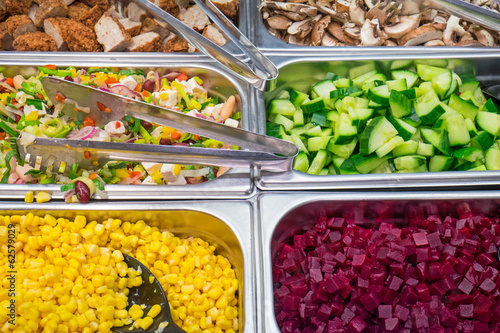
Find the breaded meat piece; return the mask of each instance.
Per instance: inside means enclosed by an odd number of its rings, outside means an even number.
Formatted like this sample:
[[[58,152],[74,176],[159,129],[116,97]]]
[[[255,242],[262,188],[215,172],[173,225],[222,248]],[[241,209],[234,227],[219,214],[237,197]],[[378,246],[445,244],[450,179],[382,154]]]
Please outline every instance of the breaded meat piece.
[[[165,11],[176,17],[178,16],[180,12],[180,8],[176,1],[177,0],[158,0],[154,1],[156,5]]]
[[[130,2],[126,8],[127,16],[130,20],[138,22],[142,22],[147,16],[147,12],[138,6],[138,5],[133,2]]]
[[[127,51],[134,52],[162,52],[162,47],[161,36],[154,32],[146,32],[148,33],[141,34],[137,36],[133,37],[133,41],[131,45],[127,49]]]
[[[188,52],[189,50],[189,46],[188,42],[178,36],[174,34],[172,34],[170,38],[170,36],[165,39],[164,44],[165,42],[163,51],[166,52]]]
[[[204,29],[203,34],[205,37],[213,42],[218,45],[221,46],[226,45],[227,41],[225,37],[216,26],[212,24],[213,25],[209,25]]]
[[[123,19],[124,17],[117,11],[112,7],[111,7],[103,14],[105,15],[119,19]]]
[[[97,37],[98,42],[103,45],[105,52],[117,52],[125,50],[132,42],[131,36],[127,33],[123,27],[116,18],[111,18],[113,17],[103,15],[100,19],[95,26],[95,30]]]
[[[238,18],[239,0],[212,0],[213,4],[228,18],[234,22]]]
[[[28,15],[24,14],[22,15],[15,15],[8,18],[5,22],[10,35],[15,39],[21,35],[29,32],[33,32],[37,31],[37,29],[33,22]]]
[[[2,22],[1,24],[0,22],[0,41],[2,45],[1,51],[2,50],[11,50],[13,49],[12,42],[13,44],[13,39],[11,35],[9,34],[6,23]]]
[[[133,21],[127,18],[122,18],[124,19],[119,19],[119,21],[122,25],[127,33],[129,33],[131,37],[135,37],[136,36],[140,33],[142,25],[140,22]]]
[[[80,21],[81,17],[85,15],[91,8],[83,3],[79,2],[76,2],[68,6],[68,17],[75,20]]]
[[[2,0],[0,0],[0,21],[3,21],[5,18],[7,12],[6,9],[5,5]]]
[[[109,5],[108,1],[106,0],[78,0],[81,2],[90,7],[93,7],[97,5]]]
[[[95,5],[90,10],[80,17],[80,21],[88,27],[93,29],[94,28],[96,24],[105,12],[109,9],[109,5],[99,4]]]
[[[140,33],[153,32],[158,33],[163,40],[166,37],[170,34],[170,31],[165,23],[161,22],[159,22],[151,18],[147,18],[142,22],[142,26],[140,32]]]
[[[24,14],[26,15],[29,13],[33,0],[3,0],[3,2],[5,6],[6,11],[10,13],[12,15],[20,15]]]
[[[38,32],[29,32],[22,35],[14,39],[13,46],[15,51],[56,51],[56,46],[54,41],[47,33],[36,31]]]
[[[78,52],[94,52],[101,51],[102,47],[98,42],[95,32],[80,22],[70,19],[57,17],[59,18],[50,18],[44,21],[44,26],[45,32],[49,34],[54,40],[58,50],[68,50]]]
[[[190,6],[184,13],[179,14],[179,19],[185,24],[193,29],[197,31],[202,32],[206,26],[210,24],[210,20],[201,7],[197,5]]]
[[[43,25],[43,20],[53,17],[66,17],[68,13],[68,8],[66,4],[65,4],[63,0],[45,0],[36,10],[35,14],[35,18],[34,22],[37,27]]]

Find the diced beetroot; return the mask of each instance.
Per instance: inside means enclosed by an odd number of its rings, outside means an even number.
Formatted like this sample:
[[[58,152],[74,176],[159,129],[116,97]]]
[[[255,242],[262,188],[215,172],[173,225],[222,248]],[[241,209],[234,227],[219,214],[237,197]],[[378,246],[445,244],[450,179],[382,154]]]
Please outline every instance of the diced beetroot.
[[[427,263],[423,262],[419,262],[421,263],[417,264],[416,269],[417,277],[421,280],[425,280],[429,278],[429,272]]]
[[[442,251],[444,252],[442,253],[447,253],[451,255],[452,256],[454,256],[456,252],[456,247],[451,245],[448,243],[446,243]]]
[[[412,239],[413,237],[414,242],[417,247],[422,246],[428,246],[429,244],[425,231],[420,233],[416,233],[412,234]]]
[[[326,331],[326,323],[319,323],[318,327],[316,331],[316,333],[322,333]]]
[[[444,307],[441,312],[440,315],[440,320],[443,325],[447,327],[454,328],[458,325],[459,321],[457,317],[453,311],[447,307]]]
[[[361,296],[360,300],[363,305],[368,311],[372,311],[380,305],[381,301],[381,296],[380,294],[376,292],[368,291],[367,293],[362,296]]]
[[[417,329],[421,328],[425,328],[429,327],[429,317],[424,314],[418,314],[416,315],[415,316],[415,326]]]
[[[378,308],[378,318],[391,318],[392,316],[392,305],[379,305]]]
[[[323,275],[321,269],[317,268],[319,269],[311,269],[309,270],[310,276],[310,280],[315,283],[318,283],[323,280]]]
[[[326,322],[332,312],[332,309],[326,304],[322,304],[317,314],[316,318],[317,318],[321,321]]]
[[[381,262],[389,264],[390,262],[387,261],[387,256],[390,250],[389,248],[385,247],[380,247],[377,252],[376,257],[377,260]]]
[[[341,316],[342,321],[346,324],[350,323],[351,320],[356,316],[355,313],[348,308],[345,308],[344,311]]]
[[[484,323],[488,323],[490,319],[491,313],[490,315],[490,311],[492,304],[492,303],[487,297],[483,295],[479,295],[477,302],[474,307],[474,318],[479,321]]]
[[[405,265],[402,263],[391,263],[390,266],[391,271],[396,275],[403,278],[404,276],[404,269]]]
[[[459,284],[457,288],[464,293],[468,295],[472,290],[474,286],[473,285],[467,278],[464,278],[460,284]]]
[[[335,333],[343,331],[343,325],[342,321],[338,318],[334,318],[333,320],[328,321],[327,332],[330,333]]]
[[[472,304],[462,304],[458,306],[459,311],[459,315],[463,318],[472,318],[475,316],[473,315],[474,309],[474,305]]]
[[[386,304],[393,304],[396,299],[399,295],[399,293],[391,290],[386,289],[383,293],[382,291],[382,302]]]
[[[439,248],[443,245],[441,241],[440,236],[438,232],[436,232],[426,235],[428,243],[430,247],[435,248],[435,247]]]
[[[417,292],[421,301],[424,302],[428,302],[431,300],[431,296],[429,290],[429,289],[426,284],[422,283],[421,283],[416,286],[416,288]]]
[[[479,287],[479,288],[487,293],[491,293],[492,291],[496,289],[496,284],[489,278],[488,278],[484,280]]]
[[[417,279],[413,278],[408,278],[405,282],[405,284],[410,286],[414,286],[418,285],[419,281]]]
[[[476,333],[480,333],[489,332],[491,331],[488,324],[486,323],[476,321],[475,320],[473,324],[474,328],[474,332]]]
[[[397,276],[393,275],[390,279],[390,281],[388,285],[388,289],[394,291],[398,291],[401,286],[403,283],[403,279],[402,279]]]
[[[438,262],[432,262],[428,264],[429,272],[429,279],[434,280],[440,279],[441,277],[440,270],[442,266],[442,264]],[[445,274],[443,277],[446,276]]]
[[[334,257],[335,260],[340,264],[344,264],[346,260],[346,256],[341,252],[337,252]]]
[[[303,281],[298,281],[296,282],[295,282],[290,285],[290,289],[291,293],[295,296],[304,297],[307,293],[308,289],[307,284]]]
[[[387,275],[385,271],[380,271],[376,272],[372,272],[370,276],[370,278],[371,284],[376,285],[383,285],[385,281]]]
[[[409,286],[404,286],[401,292],[401,297],[404,304],[414,305],[419,299],[418,295],[413,287]]]
[[[370,261],[368,257],[364,254],[357,254],[353,256],[352,262],[352,266],[358,268],[359,268],[369,263]]]
[[[388,252],[387,257],[397,262],[402,263],[403,263],[406,257],[406,256],[403,252],[395,250],[392,250]]]
[[[347,327],[347,332],[350,333],[359,333],[363,332],[366,328],[367,326],[366,322],[359,316],[356,316],[355,318],[350,321]]]
[[[440,264],[440,266],[438,269],[440,277],[445,277],[455,273],[455,269],[453,267],[449,262],[445,262],[444,264]]]
[[[298,308],[300,301],[300,297],[296,296],[286,295],[283,298],[283,308],[286,310],[298,310]]]
[[[340,241],[341,239],[341,233],[338,231],[333,231],[328,234],[328,239],[330,243],[335,243]]]
[[[340,317],[342,314],[344,310],[344,306],[343,303],[337,302],[332,302],[331,307],[330,305],[332,312],[333,316],[338,317]]]
[[[362,288],[366,289],[369,288],[370,284],[369,280],[361,278],[358,278],[357,282],[357,286],[358,288]]]
[[[386,331],[395,332],[393,331],[398,331],[399,325],[399,320],[396,318],[388,318],[384,320],[384,327]]]
[[[417,262],[424,262],[432,260],[431,259],[430,247],[424,247],[422,248],[417,248],[416,251],[416,258]]]

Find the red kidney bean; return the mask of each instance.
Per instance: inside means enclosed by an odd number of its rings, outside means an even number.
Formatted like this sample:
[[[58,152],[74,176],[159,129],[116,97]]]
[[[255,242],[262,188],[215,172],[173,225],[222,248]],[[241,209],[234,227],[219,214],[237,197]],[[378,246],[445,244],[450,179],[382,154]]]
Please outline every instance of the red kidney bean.
[[[147,91],[152,93],[154,90],[155,84],[154,82],[150,80],[146,80],[143,84],[143,90],[147,90]]]
[[[78,200],[82,203],[88,203],[90,199],[90,190],[89,188],[84,182],[80,181],[76,181],[75,184],[75,189]]]
[[[153,125],[150,123],[146,121],[141,120],[141,126],[143,126],[148,132],[152,127]]]
[[[70,76],[66,76],[65,75],[64,80],[68,81],[73,82],[73,78]]]
[[[161,138],[159,142],[160,145],[172,145],[172,141],[169,139],[165,138]]]

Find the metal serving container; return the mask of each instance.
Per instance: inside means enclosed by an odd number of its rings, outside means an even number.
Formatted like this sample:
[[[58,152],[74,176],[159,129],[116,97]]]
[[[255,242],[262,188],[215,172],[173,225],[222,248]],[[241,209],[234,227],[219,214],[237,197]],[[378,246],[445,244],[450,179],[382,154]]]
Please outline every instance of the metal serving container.
[[[385,221],[397,224],[405,224],[411,213],[418,212],[426,214],[439,214],[444,215],[456,213],[457,204],[468,203],[474,213],[480,213],[490,217],[499,217],[500,195],[499,191],[439,192],[423,192],[400,192],[396,193],[372,192],[342,193],[338,192],[322,193],[318,192],[274,193],[261,193],[258,198],[260,229],[256,231],[256,258],[261,258],[258,263],[259,270],[257,275],[262,277],[258,282],[257,307],[260,311],[258,324],[266,332],[280,332],[275,318],[274,307],[272,272],[273,261],[278,251],[278,245],[286,241],[293,239],[293,235],[314,225],[315,218],[326,215],[340,217],[346,213],[350,216],[355,216],[357,221],[365,223],[376,223],[372,218],[377,216],[381,209],[386,213]]]
[[[151,54],[137,54],[132,57],[128,54],[123,53],[107,54],[92,54],[92,58],[83,53],[67,54],[54,53],[49,56],[45,53],[28,53],[18,54],[10,53],[4,57],[0,56],[0,72],[7,76],[20,74],[25,76],[36,75],[38,67],[48,64],[54,64],[59,67],[74,66],[78,68],[83,67],[112,67],[119,70],[129,68],[142,68],[146,74],[148,70],[156,69],[161,73],[169,71],[181,71],[186,72],[188,76],[198,76],[202,79],[210,94],[225,99],[232,95],[237,95],[237,107],[241,112],[242,129],[253,131],[257,130],[250,111],[251,89],[248,83],[228,74],[221,66],[207,57],[194,54],[187,55],[151,56]],[[220,177],[209,182],[184,186],[174,185],[149,186],[141,185],[106,185],[106,191],[110,200],[182,199],[222,198],[249,197],[254,191],[251,170],[239,169],[232,169]],[[27,191],[46,191],[51,192],[54,199],[62,199],[64,194],[59,191],[61,185],[19,184],[0,184],[0,199],[22,199]]]
[[[267,29],[264,24],[260,8],[262,0],[249,0],[247,12],[254,19],[250,24],[248,32],[250,37],[255,45],[264,52],[285,51],[290,51],[295,52],[298,57],[304,54],[336,54],[343,53],[356,54],[362,52],[384,53],[393,52],[399,49],[403,49],[409,54],[420,53],[424,54],[428,53],[441,52],[444,50],[447,52],[454,52],[457,50],[475,50],[481,52],[485,48],[477,47],[450,47],[446,46],[432,47],[417,46],[405,47],[392,47],[380,46],[376,47],[356,46],[335,47],[313,46],[301,46],[287,43],[273,36]],[[500,47],[487,47],[486,49],[499,51]]]
[[[347,75],[349,69],[368,62],[374,62],[383,71],[388,71],[393,61],[400,61],[420,59],[427,59],[431,61],[435,59],[443,59],[448,60],[448,66],[459,73],[474,73],[478,78],[483,86],[495,85],[500,82],[500,53],[493,51],[488,52],[461,52],[457,53],[443,52],[432,54],[404,54],[400,53],[368,54],[361,53],[335,56],[327,55],[304,56],[299,57],[283,52],[279,55],[274,54],[269,58],[279,67],[280,75],[268,88],[275,89],[264,93],[258,93],[259,99],[258,110],[265,110],[259,114],[257,119],[260,132],[265,133],[266,107],[279,93],[286,89],[293,88],[303,91],[309,91],[312,84],[323,79],[328,71],[341,75]],[[310,175],[296,171],[291,171],[283,173],[276,173],[262,172],[257,174],[256,181],[257,187],[262,190],[317,190],[336,189],[349,190],[383,188],[390,188],[394,189],[407,188],[471,187],[500,185],[500,171],[481,171],[475,172],[459,171],[414,173],[347,175],[338,175],[324,176]]]
[[[67,205],[63,203],[27,204],[10,201],[1,201],[0,206],[0,214],[26,214],[30,212],[42,216],[49,214],[60,217],[73,218],[78,214],[85,215],[88,221],[95,220],[99,222],[110,217],[132,222],[143,220],[150,226],[155,226],[162,230],[167,230],[180,237],[200,237],[212,244],[218,244],[216,252],[228,258],[234,269],[239,282],[238,299],[240,332],[255,332],[256,328],[255,291],[254,262],[252,249],[253,235],[253,224],[252,207],[250,203],[243,201],[218,201],[216,206],[212,202],[200,200],[195,205],[193,201],[159,202],[144,202],[140,203],[120,202],[107,203],[101,202],[85,205]]]

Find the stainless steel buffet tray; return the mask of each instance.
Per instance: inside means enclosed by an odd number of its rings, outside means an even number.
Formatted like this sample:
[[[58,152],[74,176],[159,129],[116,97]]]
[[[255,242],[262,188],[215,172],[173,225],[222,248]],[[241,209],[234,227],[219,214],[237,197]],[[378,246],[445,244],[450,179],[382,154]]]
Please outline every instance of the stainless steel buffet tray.
[[[251,110],[252,100],[251,89],[248,83],[227,74],[215,63],[208,57],[195,54],[182,55],[154,56],[150,54],[136,54],[132,55],[121,53],[110,54],[96,53],[91,55],[80,53],[54,53],[50,55],[46,53],[5,53],[0,55],[0,73],[7,75],[36,75],[38,67],[48,64],[53,64],[59,67],[73,66],[78,67],[111,67],[119,69],[134,68],[142,68],[146,74],[148,70],[155,69],[159,71],[183,71],[189,76],[199,76],[212,95],[219,96],[224,99],[232,95],[239,96],[237,106],[241,112],[241,121],[243,130],[256,131],[255,124]],[[249,197],[254,191],[252,170],[232,169],[220,177],[208,182],[184,186],[174,185],[106,185],[106,191],[110,200],[195,199],[212,198],[220,199],[237,197],[244,198]],[[52,193],[53,199],[62,199],[64,194],[59,191],[61,185],[19,184],[0,184],[0,199],[23,199],[27,191],[46,191]]]
[[[191,201],[161,202],[115,202],[111,203],[97,202],[87,205],[67,205],[63,203],[27,204],[10,201],[0,201],[0,214],[25,214],[29,212],[43,216],[48,213],[58,217],[73,218],[78,214],[85,215],[88,221],[95,220],[99,222],[110,217],[132,222],[143,220],[150,226],[155,226],[162,230],[167,230],[180,237],[200,237],[212,244],[218,244],[216,252],[228,258],[234,269],[239,282],[238,299],[240,332],[256,332],[255,290],[254,261],[252,248],[253,244],[253,217],[251,204],[244,201],[218,201],[216,206],[213,202],[200,200],[195,203]]]
[[[424,59],[447,59],[450,67],[456,70],[474,72],[480,81],[485,84],[500,83],[500,53],[495,51],[485,52],[466,52],[462,49],[452,53],[445,51],[428,54],[413,54],[393,52],[377,53],[363,53],[344,55],[328,55],[298,56],[284,51],[279,55],[275,54],[269,58],[278,66],[280,73],[276,81],[270,84],[270,89],[276,89],[263,93],[258,92],[258,108],[260,112],[257,120],[260,132],[265,134],[266,106],[270,100],[285,89],[292,88],[304,91],[309,91],[312,83],[322,80],[327,72],[333,72],[340,75],[347,75],[349,69],[367,62],[375,62],[381,70],[389,68],[393,61]],[[256,175],[256,186],[262,190],[340,190],[385,189],[390,188],[394,189],[409,188],[421,189],[451,187],[464,187],[471,188],[483,186],[500,186],[500,171],[488,171],[470,172],[454,171],[446,172],[405,174],[401,173],[393,174],[340,175],[322,176],[310,175],[296,171],[290,171],[283,173],[275,173],[261,172]]]
[[[396,193],[382,192],[365,192],[351,193],[329,192],[262,193],[258,197],[258,207],[259,229],[255,231],[256,249],[255,257],[258,259],[256,276],[262,276],[257,281],[257,292],[258,325],[266,333],[280,332],[275,318],[274,307],[272,272],[272,264],[278,250],[278,245],[285,241],[291,240],[293,235],[313,225],[316,218],[320,216],[341,216],[345,213],[355,217],[359,221],[375,223],[372,219],[380,209],[387,213],[386,221],[393,223],[405,223],[412,212],[420,212],[426,214],[451,214],[459,203],[468,203],[473,212],[495,217],[499,217],[500,199],[500,192],[496,191],[442,192],[423,192],[400,192]]]

